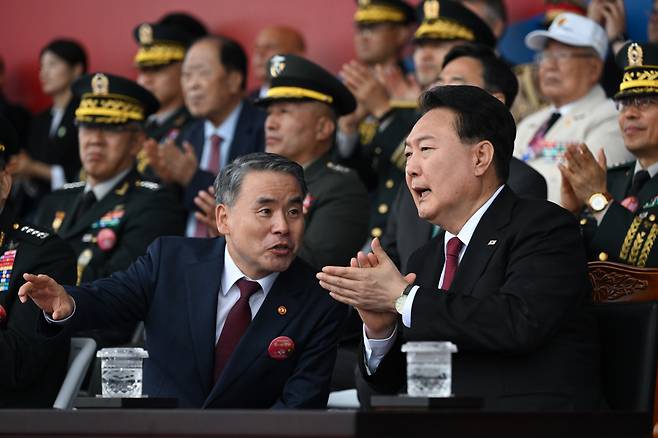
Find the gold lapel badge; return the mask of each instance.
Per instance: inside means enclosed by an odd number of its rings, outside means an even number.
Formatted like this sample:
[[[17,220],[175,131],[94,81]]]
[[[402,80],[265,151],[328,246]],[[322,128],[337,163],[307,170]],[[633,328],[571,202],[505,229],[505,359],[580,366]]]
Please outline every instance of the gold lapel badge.
[[[287,308],[284,306],[280,306],[277,308],[277,312],[280,316],[284,316],[287,312]]]

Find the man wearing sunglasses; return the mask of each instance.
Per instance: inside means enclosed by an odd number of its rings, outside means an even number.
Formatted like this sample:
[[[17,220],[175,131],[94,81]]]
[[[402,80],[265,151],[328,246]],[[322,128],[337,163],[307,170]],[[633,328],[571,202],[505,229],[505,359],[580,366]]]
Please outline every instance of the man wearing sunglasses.
[[[590,260],[612,261],[640,267],[658,267],[658,252],[653,248],[658,232],[658,180],[655,176],[658,172],[658,81],[652,78],[658,77],[658,44],[646,43],[627,43],[616,56],[617,64],[624,69],[624,75],[618,92],[615,96],[619,124],[627,150],[634,156],[634,160],[611,168],[606,171],[606,155],[600,151],[596,157],[582,144],[569,146],[559,167],[563,178],[561,204],[576,214],[582,213],[581,222]]]
[[[526,36],[525,42],[528,47],[537,51],[536,58],[541,93],[548,99],[550,106],[526,117],[518,125],[514,154],[518,158],[525,161],[543,175],[547,183],[549,200],[559,203],[561,178],[557,165],[567,145],[583,143],[595,153],[600,149],[604,150],[610,163],[620,163],[633,158],[626,150],[616,121],[617,115],[612,101],[608,99],[599,83],[608,46],[608,41],[605,30],[597,23],[585,17],[570,13],[562,13],[556,17],[548,30],[533,31]]]

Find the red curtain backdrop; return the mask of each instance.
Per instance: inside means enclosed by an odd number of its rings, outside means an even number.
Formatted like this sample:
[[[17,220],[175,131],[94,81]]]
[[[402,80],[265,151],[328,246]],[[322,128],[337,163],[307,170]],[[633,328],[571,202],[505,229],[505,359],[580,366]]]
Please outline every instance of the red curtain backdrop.
[[[240,42],[250,55],[253,40],[260,29],[269,24],[284,24],[297,28],[304,34],[307,44],[307,56],[333,72],[337,72],[343,62],[353,57],[352,40],[353,32],[352,19],[355,9],[355,0],[115,0],[108,1],[90,0],[1,0],[0,5],[0,55],[5,59],[6,73],[4,89],[7,96],[34,111],[42,109],[50,103],[48,98],[41,93],[38,81],[38,55],[40,48],[56,37],[69,37],[79,40],[88,51],[91,71],[106,71],[132,78],[136,75],[131,62],[136,49],[131,30],[140,22],[158,20],[163,14],[173,11],[189,12],[202,20],[212,32],[228,35]],[[511,23],[539,13],[542,9],[543,0],[506,0]],[[255,85],[251,77],[249,88]]]

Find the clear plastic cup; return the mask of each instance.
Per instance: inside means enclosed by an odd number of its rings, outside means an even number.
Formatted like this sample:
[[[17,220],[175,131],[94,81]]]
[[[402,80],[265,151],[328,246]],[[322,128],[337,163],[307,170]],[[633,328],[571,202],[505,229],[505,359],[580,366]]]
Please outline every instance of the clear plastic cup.
[[[452,353],[457,352],[457,346],[450,342],[407,342],[402,347],[402,351],[406,353],[407,365],[407,392],[409,396],[422,397],[448,397],[452,395],[451,384],[451,377]]]
[[[148,358],[148,352],[141,348],[104,348],[97,352],[97,357],[101,358],[101,375],[102,397],[113,398],[138,398],[142,396],[142,367],[143,359]]]

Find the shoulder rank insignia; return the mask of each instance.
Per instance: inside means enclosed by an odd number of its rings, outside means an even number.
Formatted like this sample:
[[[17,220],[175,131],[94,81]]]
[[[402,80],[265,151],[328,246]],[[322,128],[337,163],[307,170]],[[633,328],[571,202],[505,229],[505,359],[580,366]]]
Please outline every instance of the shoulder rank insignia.
[[[9,285],[10,281],[16,254],[16,249],[12,249],[4,252],[0,258],[0,292],[5,292],[9,290]]]
[[[349,173],[350,170],[348,168],[338,164],[336,164],[332,162],[327,162],[327,166],[328,168],[336,171],[342,173]]]
[[[48,237],[50,235],[48,232],[40,231],[28,226],[21,226],[20,231],[31,236],[34,236],[40,239],[44,239]]]
[[[136,187],[140,187],[145,188],[151,190],[156,190],[160,189],[161,186],[157,183],[149,181],[143,181],[139,180],[135,182]]]
[[[62,189],[67,190],[67,189],[71,189],[83,187],[85,186],[86,182],[82,181],[77,181],[79,182],[75,182],[64,184],[62,187]]]

